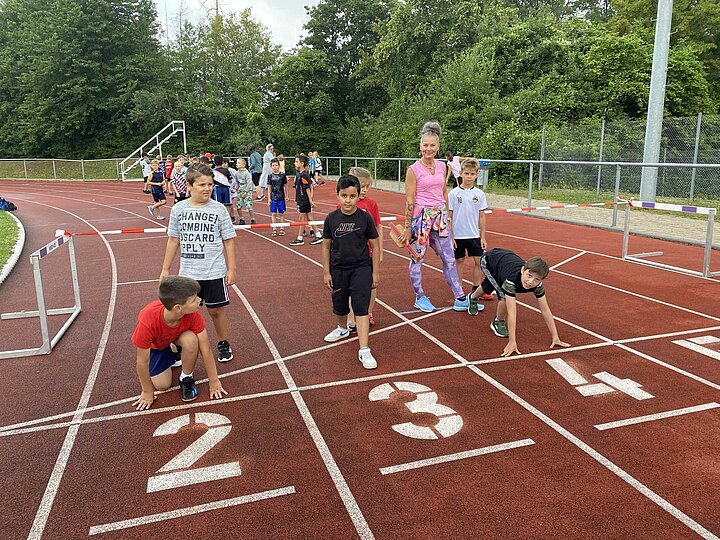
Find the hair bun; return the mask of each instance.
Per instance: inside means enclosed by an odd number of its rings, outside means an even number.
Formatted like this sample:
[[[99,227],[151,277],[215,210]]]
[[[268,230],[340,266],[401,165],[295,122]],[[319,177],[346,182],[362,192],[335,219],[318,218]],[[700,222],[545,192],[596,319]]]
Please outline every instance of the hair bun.
[[[439,123],[435,121],[427,121],[423,126],[420,133],[420,136],[435,135],[439,140],[441,133],[441,127]]]

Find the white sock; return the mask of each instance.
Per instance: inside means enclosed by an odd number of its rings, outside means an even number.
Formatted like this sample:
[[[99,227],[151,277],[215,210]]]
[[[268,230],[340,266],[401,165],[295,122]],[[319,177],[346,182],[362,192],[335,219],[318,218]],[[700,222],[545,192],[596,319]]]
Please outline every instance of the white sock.
[[[359,349],[359,353],[361,353],[365,351],[370,352],[370,348],[368,347],[363,347]]]
[[[317,239],[318,238],[322,238],[322,233],[320,233],[319,230],[316,234]]]
[[[180,376],[179,379],[180,380],[182,380],[186,378],[194,376],[192,371],[190,374],[187,374],[183,371]]]
[[[303,240],[303,236],[300,234],[299,236],[298,234],[297,240],[301,241]]]
[[[338,324],[338,329],[343,332],[347,331],[348,329],[346,324],[346,327],[343,327],[339,325]]]

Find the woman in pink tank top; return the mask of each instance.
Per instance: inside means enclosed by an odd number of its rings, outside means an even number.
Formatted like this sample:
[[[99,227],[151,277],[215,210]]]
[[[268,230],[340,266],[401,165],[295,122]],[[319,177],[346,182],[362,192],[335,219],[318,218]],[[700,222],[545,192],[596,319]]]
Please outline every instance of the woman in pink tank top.
[[[445,188],[446,166],[444,162],[435,159],[439,149],[441,128],[437,122],[426,122],[420,133],[420,149],[422,157],[407,169],[405,182],[407,202],[405,217],[406,228],[399,240],[408,242],[415,254],[409,265],[409,276],[416,298],[414,306],[424,312],[431,312],[436,309],[425,294],[422,287],[422,265],[428,246],[432,247],[442,260],[444,276],[455,298],[453,309],[457,311],[465,311],[468,307],[468,301],[463,291],[456,267],[452,244],[447,225],[447,193]]]

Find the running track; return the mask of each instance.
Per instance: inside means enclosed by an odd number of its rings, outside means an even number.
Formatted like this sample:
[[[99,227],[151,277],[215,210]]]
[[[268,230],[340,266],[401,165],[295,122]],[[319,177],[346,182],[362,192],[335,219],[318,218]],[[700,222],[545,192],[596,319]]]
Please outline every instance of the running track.
[[[335,325],[319,268],[320,246],[288,247],[293,235],[272,239],[268,230],[237,232],[238,277],[229,312],[235,359],[218,367],[229,396],[211,403],[202,382],[198,401],[183,405],[176,389],[160,395],[150,411],[136,412],[129,405],[139,394],[131,335],[138,310],[154,297],[165,244],[164,234],[76,238],[83,311],[50,356],[5,360],[0,427],[0,526],[6,538],[165,538],[178,535],[208,538],[718,538],[720,528],[720,283],[619,260],[620,234],[515,215],[488,215],[489,244],[543,257],[555,268],[546,281],[549,302],[568,350],[546,350],[550,340],[533,298],[521,298],[519,356],[500,358],[504,342],[488,330],[496,302],[475,318],[445,309],[428,315],[414,312],[404,256],[387,235],[371,345],[380,367],[366,372],[357,361],[355,340],[328,345],[321,338]],[[28,235],[23,257],[0,291],[2,312],[35,309],[28,254],[51,240],[59,227],[73,232],[159,226],[147,214],[140,184],[2,182],[0,193],[17,204]],[[63,307],[72,303],[66,250],[60,249],[42,261],[48,307]],[[632,251],[664,251],[663,262],[699,269],[701,249],[634,237]],[[3,350],[38,345],[39,331],[33,319],[1,321]],[[437,306],[450,306],[452,299],[433,254],[424,271],[424,288]],[[392,216],[404,207],[402,195],[373,191],[383,213]],[[319,189],[320,216],[334,207],[334,184]],[[267,203],[255,203],[260,223],[269,221]],[[51,333],[65,321],[53,316]]]

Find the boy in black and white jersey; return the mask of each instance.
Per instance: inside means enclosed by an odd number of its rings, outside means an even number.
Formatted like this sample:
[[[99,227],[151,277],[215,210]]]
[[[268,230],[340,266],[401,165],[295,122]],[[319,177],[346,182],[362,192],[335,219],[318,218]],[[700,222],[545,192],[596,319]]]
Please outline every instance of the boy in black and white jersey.
[[[546,261],[539,257],[533,257],[525,261],[512,251],[496,248],[485,253],[481,259],[481,268],[485,276],[480,288],[471,294],[471,298],[476,298],[483,293],[490,294],[494,289],[499,299],[496,315],[490,326],[492,331],[499,337],[510,338],[501,355],[508,356],[514,353],[521,354],[517,347],[516,334],[516,294],[532,292],[537,299],[543,317],[552,337],[550,348],[557,346],[566,347],[571,345],[560,340],[552,313],[548,304],[542,280],[549,274],[549,267]]]

